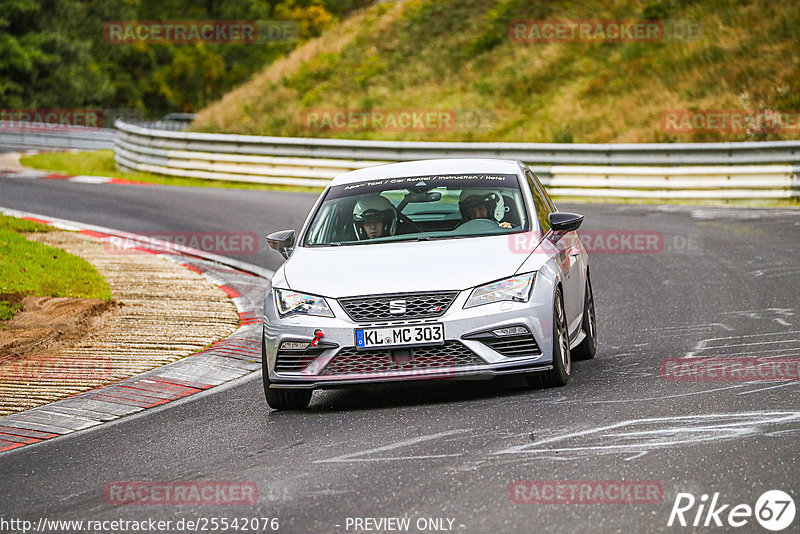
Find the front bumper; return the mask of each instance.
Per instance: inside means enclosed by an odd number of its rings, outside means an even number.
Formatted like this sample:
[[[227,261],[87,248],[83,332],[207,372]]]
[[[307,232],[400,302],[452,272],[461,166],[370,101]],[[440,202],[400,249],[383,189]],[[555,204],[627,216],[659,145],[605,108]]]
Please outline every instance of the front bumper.
[[[525,303],[503,302],[463,309],[471,290],[461,291],[445,314],[437,318],[408,321],[382,321],[378,323],[358,323],[352,320],[335,299],[326,298],[335,318],[301,316],[278,317],[271,291],[264,300],[264,353],[271,388],[332,388],[386,382],[432,379],[477,379],[515,373],[527,373],[552,369],[552,286],[544,277],[538,276],[529,301]],[[442,323],[444,327],[445,345],[420,347],[411,350],[382,350],[360,351],[355,349],[355,329],[360,328]],[[496,345],[477,338],[484,332],[511,326],[524,326],[532,336],[538,350],[507,355]],[[281,369],[276,370],[280,347],[285,342],[310,343],[318,329],[323,332],[319,347],[315,350],[280,351]],[[294,370],[286,370],[287,353],[290,361],[295,362]]]

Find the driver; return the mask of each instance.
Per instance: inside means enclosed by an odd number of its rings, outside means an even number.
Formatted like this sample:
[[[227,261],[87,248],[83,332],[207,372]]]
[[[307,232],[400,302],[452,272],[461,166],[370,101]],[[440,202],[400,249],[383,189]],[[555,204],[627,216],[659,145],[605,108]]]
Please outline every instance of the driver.
[[[364,197],[356,203],[353,212],[353,222],[358,240],[365,240],[394,235],[396,231],[398,217],[394,205],[387,199],[379,195]]]
[[[505,215],[505,207],[502,195],[497,191],[482,189],[463,189],[459,198],[459,208],[464,222],[476,219],[485,219],[493,221],[503,228],[513,228],[510,223],[502,220]]]

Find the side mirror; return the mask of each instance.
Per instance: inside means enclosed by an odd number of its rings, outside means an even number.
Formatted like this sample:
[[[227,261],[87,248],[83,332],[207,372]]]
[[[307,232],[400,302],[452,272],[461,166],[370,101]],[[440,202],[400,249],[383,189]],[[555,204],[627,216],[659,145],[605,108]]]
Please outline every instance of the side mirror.
[[[554,212],[549,214],[549,221],[551,225],[551,229],[555,232],[567,232],[576,230],[581,226],[584,216],[579,214],[564,212]]]
[[[269,247],[277,251],[286,259],[288,259],[293,250],[295,242],[295,230],[284,230],[270,234],[266,238]]]

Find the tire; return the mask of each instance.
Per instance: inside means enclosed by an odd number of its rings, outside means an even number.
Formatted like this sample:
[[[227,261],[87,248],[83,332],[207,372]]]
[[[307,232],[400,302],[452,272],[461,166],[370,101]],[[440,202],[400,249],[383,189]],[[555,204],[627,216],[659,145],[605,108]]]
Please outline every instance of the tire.
[[[582,328],[586,335],[584,339],[572,352],[572,359],[576,361],[579,360],[588,360],[594,358],[596,351],[597,338],[596,327],[596,321],[592,287],[587,273],[586,291],[583,317]]]
[[[553,321],[553,369],[545,372],[533,373],[527,376],[528,385],[532,387],[538,386],[547,388],[564,386],[568,383],[571,373],[571,354],[569,346],[569,337],[561,287],[558,287],[554,298]]]
[[[266,352],[262,335],[262,364],[263,382],[265,398],[270,408],[277,410],[299,410],[307,408],[310,402],[313,392],[311,389],[276,389],[270,388],[270,383],[266,356]]]

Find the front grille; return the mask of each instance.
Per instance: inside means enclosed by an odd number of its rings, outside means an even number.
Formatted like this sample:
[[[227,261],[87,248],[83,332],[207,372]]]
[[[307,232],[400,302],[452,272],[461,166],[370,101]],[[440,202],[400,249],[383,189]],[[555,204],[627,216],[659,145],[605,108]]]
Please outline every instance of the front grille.
[[[328,365],[323,369],[320,375],[372,374],[396,371],[409,371],[431,369],[482,365],[486,363],[461,343],[457,341],[448,341],[444,345],[436,346],[398,349],[368,350],[364,351],[358,350],[353,347],[345,348],[335,355]]]
[[[437,292],[402,294],[358,297],[354,297],[339,299],[340,304],[351,319],[359,323],[379,321],[418,319],[440,317],[445,313],[459,293],[455,292]],[[398,309],[400,303],[395,301],[403,301],[404,313],[390,313],[390,303],[394,303],[394,308]]]
[[[304,370],[307,366],[321,355],[325,348],[317,348],[315,349],[309,349],[302,351],[279,350],[276,357],[275,372],[299,372]]]
[[[478,339],[483,343],[502,355],[508,357],[537,355],[541,353],[537,343],[531,335],[514,335],[516,336],[494,337],[483,337]]]

